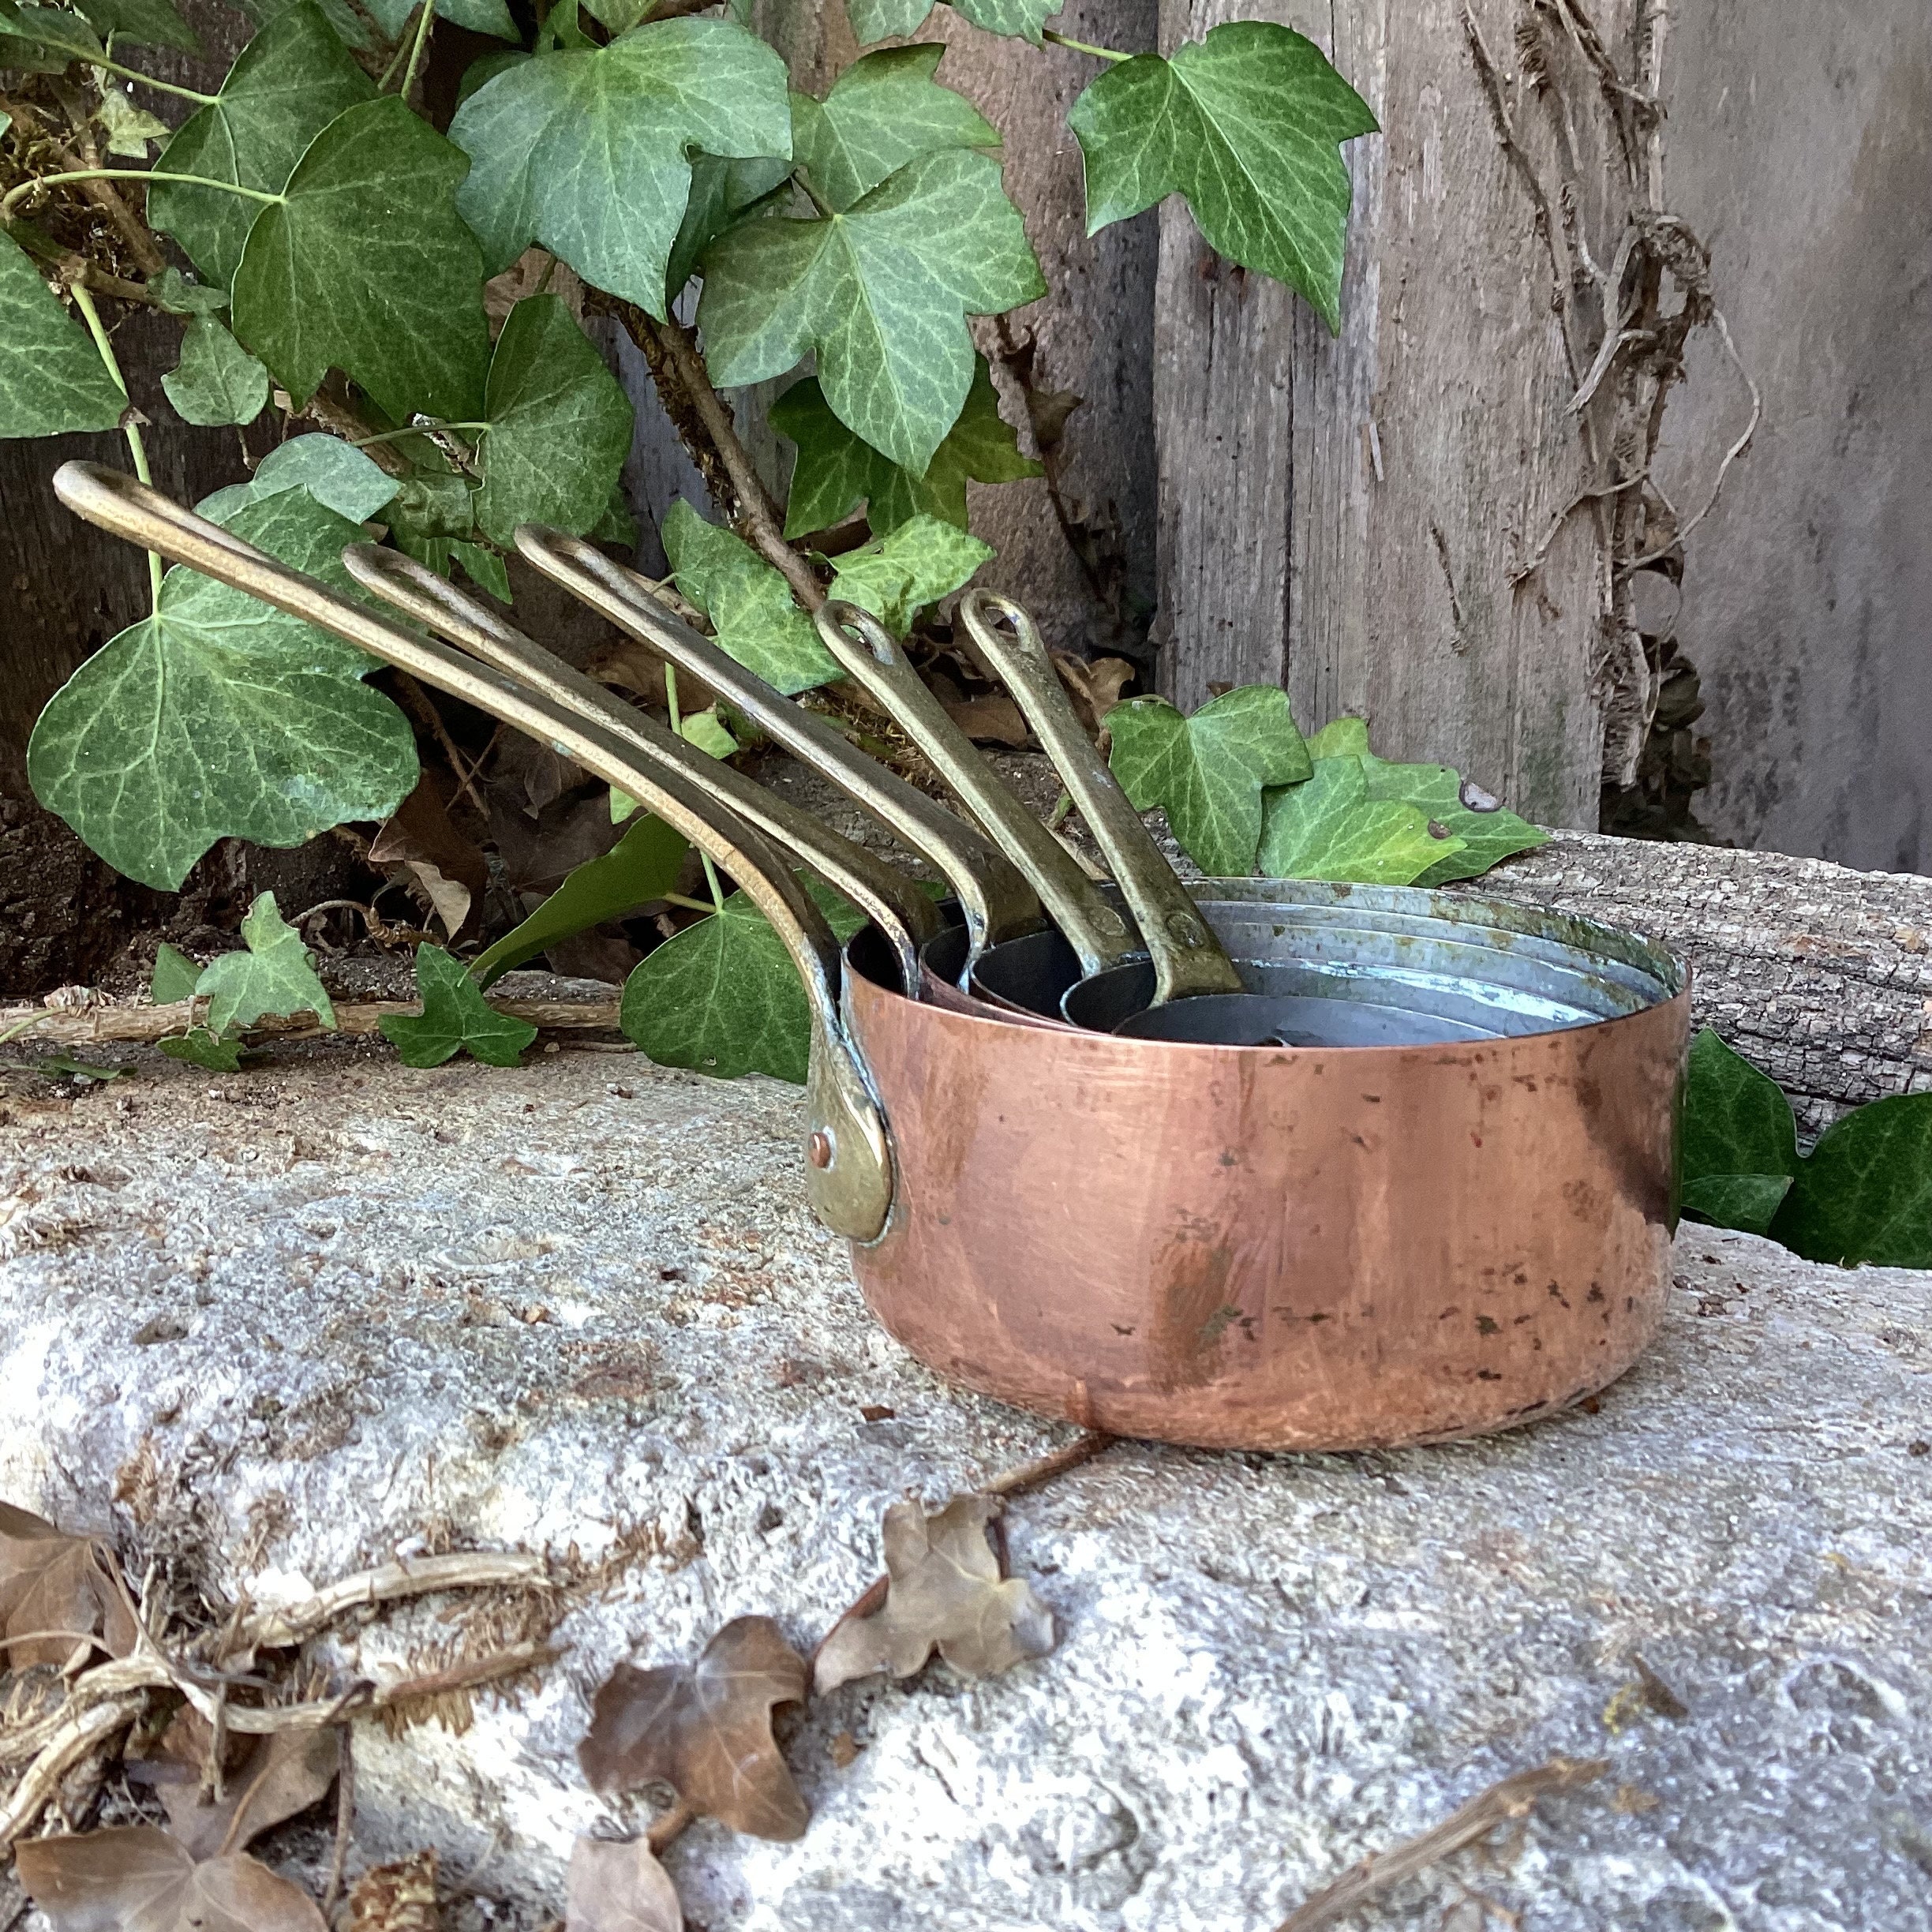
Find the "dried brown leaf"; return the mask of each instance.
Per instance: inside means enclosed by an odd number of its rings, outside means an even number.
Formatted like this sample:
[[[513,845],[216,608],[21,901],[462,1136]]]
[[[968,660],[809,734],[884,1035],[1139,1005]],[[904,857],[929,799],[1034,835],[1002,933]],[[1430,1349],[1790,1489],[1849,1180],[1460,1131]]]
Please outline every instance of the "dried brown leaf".
[[[434,1848],[426,1848],[407,1859],[373,1868],[362,1874],[349,1896],[350,1932],[440,1932],[441,1921],[436,1897],[438,1861]]]
[[[132,1620],[104,1568],[93,1540],[66,1534],[36,1515],[0,1502],[0,1641],[40,1631],[100,1634],[101,1647],[114,1657],[124,1656],[133,1648],[135,1634]],[[61,1665],[77,1648],[74,1638],[55,1635],[6,1643],[7,1661],[17,1670],[36,1664]]]
[[[484,306],[492,338],[499,334],[510,312],[517,302],[541,290],[558,296],[578,320],[582,320],[585,286],[574,271],[539,247],[531,246],[507,268],[485,282]]]
[[[278,1732],[260,1739],[241,1766],[225,1780],[224,1796],[219,1803],[204,1803],[199,1784],[163,1784],[159,1794],[168,1814],[170,1831],[197,1858],[211,1858],[224,1851],[241,1851],[258,1835],[316,1804],[328,1793],[339,1767],[339,1734],[332,1728]]]
[[[321,1912],[307,1893],[242,1853],[198,1863],[184,1846],[157,1827],[138,1826],[24,1841],[16,1848],[17,1871],[21,1884],[57,1932],[328,1932]]]
[[[975,1495],[953,1497],[941,1511],[929,1516],[915,1501],[893,1505],[885,1514],[883,1541],[889,1586],[885,1607],[873,1615],[845,1617],[835,1627],[818,1652],[814,1688],[820,1695],[853,1679],[886,1670],[902,1679],[920,1670],[936,1647],[947,1662],[968,1676],[988,1676],[1048,1653],[1055,1642],[1052,1616],[1024,1580],[1007,1579],[986,1529],[1002,1507],[996,1498]]]
[[[645,1670],[620,1664],[596,1694],[590,1729],[579,1748],[579,1762],[593,1789],[609,1793],[662,1780],[695,1809],[743,1833],[780,1840],[800,1837],[810,1815],[772,1735],[770,1713],[775,1706],[804,1699],[807,1668],[769,1617],[736,1619],[716,1633],[696,1663]]]
[[[459,832],[451,819],[436,775],[425,769],[415,787],[373,841],[367,856],[373,864],[403,871],[441,921],[448,937],[454,938],[482,900],[488,886],[487,864],[481,848]]]
[[[1028,727],[1016,702],[1003,693],[993,693],[944,704],[947,713],[975,743],[991,743],[1023,750],[1028,742]]]
[[[1120,702],[1121,691],[1137,675],[1136,668],[1125,659],[1110,656],[1088,661],[1065,652],[1054,651],[1051,658],[1061,680],[1090,735],[1098,736],[1107,713]]]
[[[674,1885],[644,1837],[625,1842],[585,1837],[577,1839],[569,1865],[565,1932],[682,1932],[685,1923]]]

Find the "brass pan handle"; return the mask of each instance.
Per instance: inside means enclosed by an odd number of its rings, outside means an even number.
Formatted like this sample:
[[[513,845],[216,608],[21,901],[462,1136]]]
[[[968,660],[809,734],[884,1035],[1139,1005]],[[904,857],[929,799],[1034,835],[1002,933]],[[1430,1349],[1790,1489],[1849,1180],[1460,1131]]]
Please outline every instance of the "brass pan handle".
[[[1009,686],[1099,844],[1139,926],[1157,974],[1154,1005],[1197,994],[1244,991],[1244,985],[1225,952],[1133,807],[1073,710],[1032,619],[1016,602],[983,589],[963,597],[958,612],[974,641]]]
[[[515,532],[518,549],[535,567],[623,630],[721,695],[779,743],[829,779],[942,872],[964,911],[973,957],[991,944],[1039,929],[1045,922],[1039,901],[1018,871],[973,828],[850,744],[827,721],[786,698],[672,612],[653,596],[648,582],[584,541],[539,526],[525,525]]]
[[[807,1088],[807,1194],[823,1223],[857,1242],[876,1239],[887,1222],[895,1181],[886,1122],[867,1073],[844,1027],[837,1003],[842,966],[839,942],[783,856],[761,834],[669,767],[645,763],[605,730],[433,639],[422,638],[327,589],[125,474],[95,464],[68,462],[53,479],[60,500],[90,522],[254,596],[544,741],[556,743],[603,780],[635,796],[728,871],[773,926],[796,967],[812,1013],[812,1049]]]
[[[1095,973],[1139,954],[1140,942],[1121,914],[1104,900],[1070,853],[1023,803],[939,702],[897,642],[872,615],[852,603],[834,599],[816,615],[821,640],[851,676],[867,688],[915,742],[953,789],[1024,873],[1078,957],[1084,975]]]
[[[935,903],[909,878],[778,795],[688,743],[521,632],[493,611],[414,559],[370,543],[346,548],[343,564],[359,584],[472,655],[574,713],[601,725],[635,757],[678,772],[721,804],[792,849],[830,884],[860,907],[888,938],[897,957],[902,984],[916,998],[919,949],[944,928]]]

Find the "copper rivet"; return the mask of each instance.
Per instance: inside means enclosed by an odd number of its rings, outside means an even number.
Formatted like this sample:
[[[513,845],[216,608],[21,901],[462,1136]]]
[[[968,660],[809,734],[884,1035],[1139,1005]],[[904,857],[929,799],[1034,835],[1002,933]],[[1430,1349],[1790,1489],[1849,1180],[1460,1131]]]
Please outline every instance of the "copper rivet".
[[[814,1169],[824,1170],[830,1166],[833,1156],[833,1148],[829,1136],[824,1130],[816,1130],[809,1136],[807,1153],[809,1163]]]

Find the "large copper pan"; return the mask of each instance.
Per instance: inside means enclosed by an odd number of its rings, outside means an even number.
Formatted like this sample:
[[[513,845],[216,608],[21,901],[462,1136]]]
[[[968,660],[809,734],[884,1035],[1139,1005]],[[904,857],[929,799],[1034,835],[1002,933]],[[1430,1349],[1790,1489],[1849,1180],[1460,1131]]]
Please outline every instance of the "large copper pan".
[[[1218,1447],[1333,1449],[1427,1441],[1503,1428],[1573,1402],[1622,1374],[1654,1334],[1668,1286],[1677,1098],[1688,1032],[1688,988],[1679,966],[1630,936],[1472,899],[1383,891],[1382,911],[1491,931],[1499,947],[1580,948],[1648,978],[1655,997],[1616,1017],[1549,1032],[1416,1048],[1309,1049],[1200,1046],[1008,1024],[907,998],[891,965],[842,974],[829,930],[775,849],[748,826],[547,692],[337,601],[323,617],[314,585],[114,472],[69,463],[55,479],[62,500],[95,522],[235,583],[566,749],[687,832],[760,903],[797,962],[814,1021],[804,1136],[809,1198],[823,1222],[849,1237],[859,1284],[885,1326],[942,1375],[1024,1407],[1103,1429]],[[1208,882],[1202,899],[1252,899],[1254,882]]]

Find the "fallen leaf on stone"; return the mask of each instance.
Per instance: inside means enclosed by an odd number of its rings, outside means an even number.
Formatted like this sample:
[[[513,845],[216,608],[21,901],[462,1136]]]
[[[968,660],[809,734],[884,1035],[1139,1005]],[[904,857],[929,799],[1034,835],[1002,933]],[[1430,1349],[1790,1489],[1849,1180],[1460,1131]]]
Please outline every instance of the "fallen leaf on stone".
[[[37,1632],[99,1634],[101,1647],[116,1657],[127,1654],[135,1639],[132,1623],[91,1539],[65,1534],[39,1517],[0,1502],[0,1640],[6,1640],[7,1661],[16,1670],[38,1664],[59,1666],[76,1650],[78,1637],[58,1634],[14,1642]]]
[[[1055,1642],[1052,1616],[1023,1579],[1004,1579],[1002,1565],[987,1531],[1002,1507],[996,1498],[962,1495],[930,1516],[915,1501],[894,1504],[885,1514],[883,1541],[889,1587],[885,1607],[871,1616],[849,1616],[834,1627],[817,1653],[813,1686],[819,1695],[858,1677],[885,1670],[901,1679],[919,1671],[936,1647],[945,1661],[969,1676],[989,1676],[1049,1653]]]
[[[991,743],[1023,750],[1028,742],[1028,727],[1015,701],[1002,693],[981,695],[944,706],[948,714],[975,743]]]
[[[593,1789],[608,1794],[662,1780],[698,1812],[718,1818],[735,1830],[770,1839],[790,1840],[802,1836],[810,1814],[771,1735],[772,1708],[805,1698],[807,1668],[769,1617],[734,1619],[714,1635],[696,1663],[645,1670],[620,1664],[596,1694],[590,1730],[578,1749],[579,1762]]]
[[[426,1848],[407,1859],[373,1868],[365,1873],[352,1889],[349,1898],[349,1932],[440,1932],[441,1922],[435,1896],[439,1861],[434,1848]]]
[[[313,1806],[326,1795],[338,1773],[340,1747],[335,1729],[278,1732],[260,1740],[243,1762],[224,1781],[224,1797],[219,1802],[204,1803],[199,1782],[163,1785],[160,1791],[172,1834],[195,1856],[202,1859],[242,1849],[262,1833]]]
[[[16,1869],[21,1884],[57,1932],[328,1932],[316,1904],[300,1889],[242,1853],[198,1863],[187,1848],[156,1826],[137,1826],[24,1841],[16,1848]]]
[[[565,1932],[682,1932],[685,1923],[673,1883],[643,1837],[626,1842],[579,1837],[573,1849],[568,1874]]]

